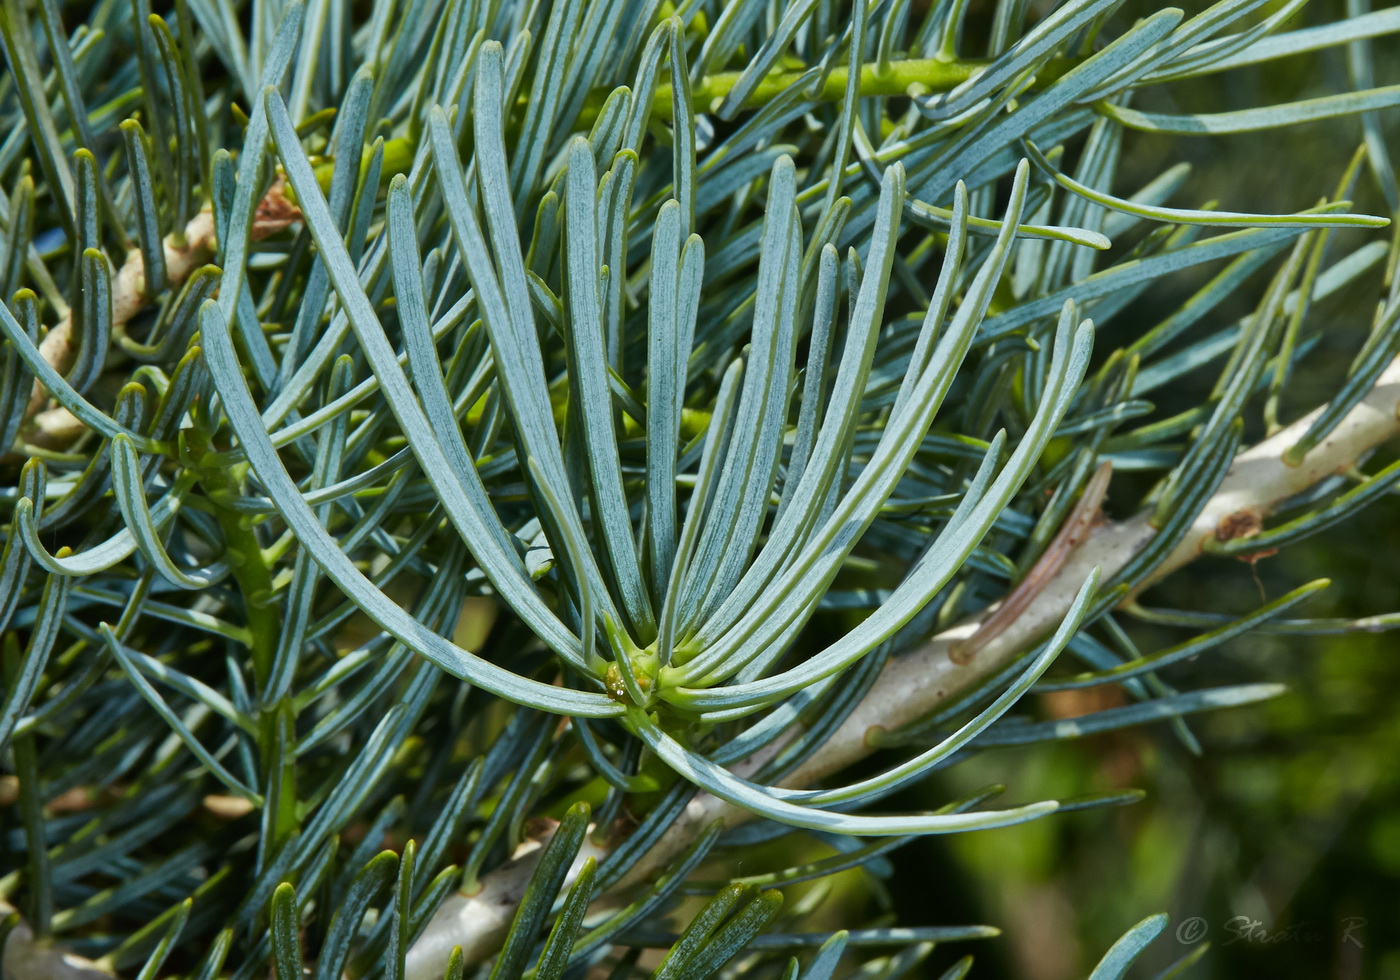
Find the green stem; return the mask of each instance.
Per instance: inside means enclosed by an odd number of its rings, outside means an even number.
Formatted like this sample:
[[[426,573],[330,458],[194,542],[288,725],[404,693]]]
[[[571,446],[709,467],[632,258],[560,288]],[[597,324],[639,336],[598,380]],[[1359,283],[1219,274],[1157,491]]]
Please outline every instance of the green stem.
[[[256,688],[260,691],[265,688],[270,678],[280,630],[280,618],[271,597],[273,589],[271,571],[264,558],[249,517],[217,503],[219,491],[230,492],[234,489],[226,471],[213,471],[203,474],[202,484],[214,505],[214,515],[224,535],[227,559],[244,602]]]
[[[858,91],[860,97],[921,95],[951,90],[992,64],[989,60],[928,58],[891,61],[888,65],[869,64],[862,66]],[[745,110],[761,108],[801,78],[808,68],[775,68],[760,81],[744,105]],[[707,75],[691,90],[694,101],[702,111],[711,111],[733,88],[743,73],[735,71]],[[385,142],[381,184],[386,185],[395,173],[407,172],[415,154],[415,141],[410,137],[398,137]],[[813,97],[818,101],[839,102],[844,98],[849,69],[844,66],[832,68]],[[1078,64],[1078,59],[1062,58],[1049,60],[1035,79],[1034,87],[1042,87]],[[670,122],[672,110],[672,86],[667,82],[656,86],[652,106],[652,117]],[[607,93],[597,90],[588,96],[577,123],[585,127],[595,120]],[[316,165],[315,172],[323,191],[328,189],[335,162],[329,157]],[[362,167],[367,165],[371,149],[364,148]],[[520,105],[528,104],[528,96],[520,96]],[[288,199],[296,200],[288,188]]]
[[[908,95],[911,91],[925,93],[949,90],[970,78],[987,65],[984,61],[943,61],[936,59],[912,59],[892,62],[882,72],[876,64],[862,65],[858,92],[861,97]],[[781,68],[772,71],[760,81],[745,104],[746,110],[764,106],[801,78],[806,69]],[[737,71],[718,73],[704,77],[691,91],[698,108],[711,107],[728,95],[743,73]],[[814,97],[820,101],[836,102],[844,99],[849,70],[845,65],[831,69]],[[669,121],[672,107],[671,85],[658,84],[653,106],[653,114]]]
[[[859,97],[923,95],[950,90],[975,76],[991,64],[987,59],[928,59],[893,60],[883,67],[875,63],[862,65],[858,90]],[[767,104],[801,78],[808,68],[779,68],[771,71],[755,88],[745,104],[745,108],[751,110]],[[743,72],[723,72],[704,77],[691,91],[695,103],[703,109],[712,108],[730,92]],[[818,101],[838,102],[844,99],[849,70],[846,66],[838,66],[829,72],[814,96]],[[1038,74],[1034,84],[1038,88],[1059,77],[1078,63],[1077,59],[1061,58],[1049,61]],[[669,121],[672,108],[671,85],[658,84],[653,102],[653,115]]]
[[[272,570],[258,541],[251,518],[221,503],[221,498],[239,493],[243,467],[226,468],[203,464],[197,467],[211,510],[224,535],[227,560],[243,600],[256,693],[261,697],[270,683],[281,630],[280,615],[273,599]],[[296,708],[291,697],[284,697],[271,704],[262,704],[258,713],[258,742],[262,766],[270,784],[276,780],[276,805],[273,823],[273,847],[280,846],[298,827],[295,760],[290,748],[294,741]],[[283,754],[276,752],[279,743],[289,748]]]
[[[292,697],[284,697],[262,711],[259,718],[260,747],[264,768],[269,774],[269,784],[274,776],[272,771],[275,766],[278,770],[275,776],[279,783],[276,794],[276,810],[273,817],[273,853],[277,851],[299,826],[295,755],[294,751],[296,706]],[[279,755],[275,749],[279,742],[286,750]]]

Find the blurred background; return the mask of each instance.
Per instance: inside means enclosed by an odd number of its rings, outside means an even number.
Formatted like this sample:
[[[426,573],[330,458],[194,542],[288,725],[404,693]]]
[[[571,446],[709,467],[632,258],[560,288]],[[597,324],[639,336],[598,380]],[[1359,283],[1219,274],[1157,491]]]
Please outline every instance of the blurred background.
[[[1172,922],[1133,975],[1149,978],[1208,941],[1211,948],[1182,975],[1188,978],[1400,978],[1400,633],[1354,632],[1329,636],[1250,635],[1163,673],[1180,688],[1268,680],[1288,684],[1286,697],[1250,708],[1195,716],[1188,723],[1206,751],[1195,758],[1165,724],[1028,749],[988,751],[924,783],[889,808],[928,809],[993,783],[1006,783],[1016,802],[1137,786],[1147,795],[1129,807],[1072,813],[1003,830],[919,840],[894,853],[885,877],[852,875],[850,902],[865,902],[872,917],[892,911],[902,925],[987,923],[1005,930],[999,938],[938,949],[912,974],[935,978],[967,952],[977,955],[973,977],[1042,980],[1082,977],[1121,934],[1150,913],[1169,911]],[[1330,577],[1333,586],[1295,611],[1298,616],[1352,618],[1400,611],[1400,502],[1393,493],[1351,521],[1251,565],[1235,559],[1202,559],[1143,595],[1144,606],[1243,613],[1310,580]],[[1355,121],[1316,123],[1263,134],[1186,139],[1128,134],[1117,193],[1128,192],[1183,158],[1193,166],[1192,177],[1170,203],[1190,208],[1217,199],[1221,208],[1280,212],[1308,207],[1332,190],[1362,137]],[[1283,61],[1156,89],[1135,108],[1172,112],[1218,112],[1354,89],[1343,50]],[[1314,307],[1309,324],[1325,334],[1295,374],[1280,416],[1286,424],[1325,400],[1362,342],[1381,287],[1379,269],[1364,284]],[[1178,303],[1220,269],[1171,276],[1102,330],[1095,349],[1100,358],[1161,317],[1153,306]],[[1113,706],[1122,696],[1111,686],[1042,699],[1032,709],[1046,716],[1069,716]],[[1159,418],[1197,404],[1216,377],[1209,367],[1190,384],[1153,392]],[[1395,37],[1374,42],[1376,85],[1400,83]],[[1144,652],[1186,639],[1190,632],[1145,626],[1124,618]],[[1287,29],[1327,23],[1347,14],[1344,2],[1307,4]],[[1129,511],[1150,483],[1117,478],[1108,508]],[[1375,180],[1364,171],[1355,196],[1356,210],[1387,213]],[[1250,311],[1244,303],[1219,309],[1194,328],[1200,336]],[[1278,263],[1273,262],[1237,297],[1256,300]],[[1396,458],[1393,445],[1366,462],[1368,473]],[[1388,137],[1400,133],[1400,112],[1382,114]],[[1263,433],[1256,405],[1247,442]],[[1121,14],[1129,22],[1149,8],[1128,4]],[[1339,236],[1338,250],[1358,244]],[[1398,159],[1400,140],[1386,139]],[[1192,15],[1206,4],[1183,4]]]

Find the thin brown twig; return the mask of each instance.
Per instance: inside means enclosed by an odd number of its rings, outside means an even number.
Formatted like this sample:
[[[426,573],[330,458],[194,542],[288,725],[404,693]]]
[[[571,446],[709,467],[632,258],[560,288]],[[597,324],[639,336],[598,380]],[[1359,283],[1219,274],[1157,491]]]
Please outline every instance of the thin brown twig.
[[[1013,590],[997,605],[972,636],[953,644],[949,650],[949,656],[955,663],[968,663],[977,650],[1006,630],[1025,610],[1037,596],[1055,580],[1070,554],[1101,519],[1100,506],[1106,494],[1112,473],[1112,463],[1104,460],[1089,478],[1080,497],[1051,544]]]
[[[173,234],[163,241],[168,282],[176,288],[215,253],[215,237],[212,213],[206,210],[198,213],[186,226],[182,239]],[[112,283],[112,321],[114,329],[120,329],[132,320],[148,303],[144,262],[139,251],[133,249],[126,256]],[[60,373],[66,373],[77,354],[73,328],[73,317],[70,309],[44,337],[39,346],[43,358]],[[25,413],[26,421],[39,413],[49,402],[49,394],[36,379]]]
[[[196,214],[179,235],[172,233],[162,242],[168,286],[176,289],[215,255],[217,243],[212,211],[205,209]],[[140,251],[134,249],[127,254],[112,283],[112,325],[114,330],[121,330],[148,305],[152,298],[148,293],[144,262]],[[286,196],[284,179],[279,175],[256,208],[250,233],[251,240],[256,241],[274,234],[300,219],[300,211]],[[44,359],[60,373],[67,373],[77,354],[73,328],[73,315],[70,309],[42,339],[38,347]],[[48,393],[36,379],[24,416],[25,422],[41,415],[47,416],[38,428],[44,432],[66,434],[83,429],[63,408],[46,409],[50,401]]]

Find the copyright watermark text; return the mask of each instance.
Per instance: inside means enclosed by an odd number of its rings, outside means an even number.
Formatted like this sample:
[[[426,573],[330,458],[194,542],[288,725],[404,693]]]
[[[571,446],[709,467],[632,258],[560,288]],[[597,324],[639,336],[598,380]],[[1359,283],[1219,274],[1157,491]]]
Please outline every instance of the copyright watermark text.
[[[1177,941],[1184,945],[1194,945],[1207,939],[1215,940],[1223,947],[1244,943],[1263,945],[1281,945],[1295,943],[1312,944],[1335,943],[1365,948],[1364,932],[1368,919],[1361,917],[1348,917],[1331,924],[1307,922],[1294,923],[1278,928],[1271,928],[1261,920],[1247,915],[1236,915],[1214,925],[1204,917],[1195,916],[1184,919],[1178,925],[1175,933]]]

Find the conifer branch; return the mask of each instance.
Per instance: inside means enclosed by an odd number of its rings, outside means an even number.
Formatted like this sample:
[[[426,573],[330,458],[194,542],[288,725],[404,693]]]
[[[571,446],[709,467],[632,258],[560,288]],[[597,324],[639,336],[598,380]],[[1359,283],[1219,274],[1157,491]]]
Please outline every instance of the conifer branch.
[[[919,647],[888,662],[872,689],[824,746],[782,782],[786,787],[805,788],[841,771],[875,751],[877,734],[914,722],[999,671],[1057,626],[1090,572],[1097,567],[1106,581],[1155,536],[1147,511],[1123,522],[1108,521],[1094,526],[1018,616],[997,633],[981,633],[982,625],[997,614],[998,603],[941,632]],[[1348,472],[1377,447],[1400,434],[1400,360],[1390,363],[1367,395],[1345,415],[1332,433],[1297,465],[1289,465],[1284,456],[1324,410],[1320,408],[1238,455],[1221,485],[1198,514],[1188,535],[1153,571],[1137,592],[1204,555],[1205,541],[1219,537],[1246,514],[1254,525],[1284,502],[1329,477]],[[453,946],[461,946],[467,962],[480,962],[495,952],[530,879],[543,839],[523,847],[512,862],[483,876],[474,895],[452,895],[441,907],[410,954],[408,980],[436,980]],[[698,794],[649,852],[640,859],[618,888],[639,884],[673,860],[703,828],[720,818],[732,827],[751,819],[753,814],[706,793]],[[586,858],[602,859],[606,850],[590,843],[581,852],[570,874],[575,876]],[[770,753],[734,768],[741,776],[757,768]]]

